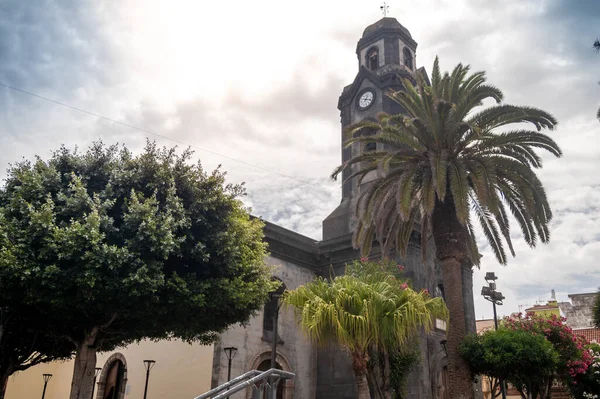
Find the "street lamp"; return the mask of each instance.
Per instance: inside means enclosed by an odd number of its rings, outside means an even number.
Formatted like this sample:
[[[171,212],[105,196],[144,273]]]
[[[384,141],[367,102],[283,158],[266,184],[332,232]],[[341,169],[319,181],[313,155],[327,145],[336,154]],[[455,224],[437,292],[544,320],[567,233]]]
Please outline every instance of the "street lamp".
[[[497,316],[496,305],[502,305],[505,298],[502,293],[496,290],[496,280],[498,279],[494,272],[487,272],[485,276],[485,280],[489,285],[482,287],[481,294],[484,298],[492,303],[493,307],[494,322],[495,330],[499,329],[498,328],[498,323]],[[499,380],[502,397],[502,399],[506,399],[506,394],[505,390],[504,381],[501,379]]]
[[[94,380],[92,388],[91,399],[93,399],[94,395],[95,388],[98,375],[99,375],[102,369],[97,367],[98,368],[95,368]]]
[[[231,378],[231,374],[232,360],[235,356],[238,350],[236,347],[227,347],[225,348],[224,349],[225,353],[228,360],[228,372],[227,381],[229,382]]]
[[[43,374],[44,388],[43,387],[42,399],[46,398],[45,397],[46,390],[48,382],[52,377],[52,374]]]
[[[444,351],[447,357],[448,352],[447,351],[447,339],[446,341],[445,339],[440,341],[440,345],[441,345]]]
[[[155,361],[153,360],[143,360],[144,363],[146,371],[146,378],[145,385],[144,394],[143,398],[146,399],[147,395],[148,383],[150,371],[153,367],[155,363]]]

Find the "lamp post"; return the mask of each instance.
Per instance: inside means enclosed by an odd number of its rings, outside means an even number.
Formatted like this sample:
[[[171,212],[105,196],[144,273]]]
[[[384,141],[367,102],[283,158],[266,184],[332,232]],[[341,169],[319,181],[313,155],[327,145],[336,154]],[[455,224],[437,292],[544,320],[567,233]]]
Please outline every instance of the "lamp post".
[[[497,316],[496,305],[502,305],[505,298],[502,293],[496,290],[496,283],[497,277],[494,272],[486,272],[485,279],[489,286],[482,287],[481,294],[484,298],[492,303],[493,307],[494,322],[495,330],[499,329],[498,328],[498,323]],[[504,381],[501,379],[499,380],[502,399],[506,399],[506,395]]]
[[[232,360],[235,356],[237,352],[238,349],[235,347],[228,347],[224,348],[225,353],[228,360],[228,369],[227,382],[229,382],[231,378],[231,374]],[[227,389],[229,390],[229,386]]]
[[[102,369],[97,367],[98,368],[95,368],[94,380],[92,388],[91,399],[93,399],[94,395],[97,378],[100,373]]]
[[[278,342],[278,319],[280,307],[280,299],[283,294],[285,290],[285,286],[282,282],[277,290],[270,293],[271,304],[274,306],[273,313],[273,336],[271,352],[271,361],[270,368],[276,368],[277,346]]]
[[[445,339],[440,341],[440,345],[441,345],[444,351],[447,357],[447,340]]]
[[[48,382],[52,377],[52,374],[43,374],[44,387],[43,388],[42,399],[46,398],[45,397],[46,390]]]
[[[271,352],[271,361],[270,368],[276,368],[277,345],[278,343],[278,318],[280,305],[279,304],[280,294],[276,292],[271,294],[272,300],[275,304],[274,308],[273,321],[273,336]]]
[[[146,376],[145,385],[144,394],[143,398],[146,399],[147,395],[148,385],[150,371],[153,367],[155,363],[155,361],[153,360],[143,360],[144,363],[146,371]]]

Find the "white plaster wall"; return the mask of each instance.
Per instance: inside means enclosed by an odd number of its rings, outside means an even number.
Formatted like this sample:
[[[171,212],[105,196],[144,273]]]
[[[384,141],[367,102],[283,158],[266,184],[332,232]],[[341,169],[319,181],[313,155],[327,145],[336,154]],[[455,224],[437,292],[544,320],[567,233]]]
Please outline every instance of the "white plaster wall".
[[[122,353],[127,363],[127,386],[125,398],[137,399],[143,396],[146,374],[143,359],[152,359],[156,362],[150,373],[147,399],[158,399],[162,398],[177,399],[191,399],[210,389],[213,351],[212,345],[188,344],[179,340],[154,342],[145,340],[137,344],[132,344],[127,347],[112,352],[100,353],[97,358],[97,367],[104,367],[106,361],[113,353]],[[74,360],[63,362],[55,362],[38,365],[10,377],[6,393],[6,399],[40,399],[43,388],[42,373],[54,374],[47,387],[45,399],[63,399],[68,398],[70,390]]]
[[[314,399],[316,392],[316,347],[303,336],[299,329],[294,311],[283,306],[280,312],[278,328],[278,335],[285,343],[278,345],[278,354],[289,364],[291,371],[297,375],[293,382],[294,399]],[[252,369],[257,364],[253,364],[261,354],[270,353],[271,349],[271,342],[263,341],[263,312],[261,311],[245,326],[232,326],[229,330],[222,334],[217,349],[215,356],[219,356],[218,379],[219,386],[227,380],[227,359],[221,348],[232,346],[237,347],[238,351],[232,362],[232,379]],[[288,289],[293,289],[314,279],[313,272],[303,267],[270,256],[267,260],[267,264],[274,266],[274,275],[283,281]],[[233,399],[245,399],[248,392],[244,391],[230,396]]]

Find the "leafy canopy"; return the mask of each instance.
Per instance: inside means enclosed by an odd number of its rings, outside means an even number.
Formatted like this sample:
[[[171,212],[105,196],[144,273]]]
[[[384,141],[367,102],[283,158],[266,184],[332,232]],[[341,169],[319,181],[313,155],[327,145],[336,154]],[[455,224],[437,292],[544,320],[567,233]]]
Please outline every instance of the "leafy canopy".
[[[542,335],[523,330],[514,330],[501,328],[497,331],[487,331],[480,335],[467,335],[461,346],[461,355],[466,360],[473,375],[485,375],[494,381],[493,385],[497,388],[499,379],[507,380],[518,390],[523,393],[528,393],[534,398],[538,397],[549,385],[559,363],[559,355],[551,343]],[[500,394],[495,390],[495,398]]]
[[[553,315],[549,317],[529,313],[524,316],[521,314],[514,316],[508,317],[503,320],[503,326],[508,329],[518,331],[523,331],[544,336],[553,346],[556,351],[559,355],[559,360],[556,369],[555,377],[563,381],[567,380],[585,372],[589,366],[591,359],[588,352],[584,349],[587,342],[583,336],[578,335],[566,323],[566,318]]]
[[[160,148],[150,141],[137,157],[125,148],[95,143],[84,153],[62,147],[47,160],[24,161],[9,168],[5,186],[0,191],[0,219],[2,223],[0,247],[0,277],[11,284],[2,288],[22,295],[22,301],[45,315],[48,330],[59,336],[67,336],[76,346],[88,339],[91,331],[98,332],[92,344],[99,350],[107,350],[144,338],[158,339],[176,337],[189,341],[209,342],[230,324],[245,321],[262,305],[271,286],[268,269],[264,266],[265,246],[262,240],[262,222],[250,218],[239,198],[245,193],[242,186],[225,184],[225,173],[218,170],[206,174],[199,163],[192,163],[190,150],[178,155],[174,149]]]
[[[377,144],[378,148],[373,151],[360,151],[333,173],[333,178],[349,167],[351,172],[346,181],[356,178],[359,184],[368,176],[378,176],[360,195],[357,205],[359,220],[354,239],[365,255],[369,252],[374,237],[384,246],[384,253],[395,244],[402,253],[406,252],[411,233],[418,224],[421,228],[423,241],[429,237],[434,209],[443,202],[452,202],[459,221],[467,230],[469,257],[478,265],[479,257],[473,233],[473,219],[478,220],[499,262],[506,263],[506,248],[514,255],[509,226],[509,211],[515,218],[528,244],[533,247],[539,240],[545,243],[549,238],[548,224],[553,216],[544,189],[534,170],[542,167],[542,160],[535,150],[545,150],[560,158],[561,151],[556,143],[540,130],[553,130],[557,123],[553,116],[540,109],[502,104],[503,94],[497,87],[486,84],[485,72],[469,73],[470,67],[458,64],[452,72],[441,74],[437,57],[433,66],[431,86],[420,73],[416,77],[416,86],[409,80],[404,80],[405,90],[389,93],[389,97],[402,106],[403,113],[392,115],[380,112],[376,121],[367,120],[348,128],[346,146]],[[493,100],[497,104],[478,110],[485,100]]]

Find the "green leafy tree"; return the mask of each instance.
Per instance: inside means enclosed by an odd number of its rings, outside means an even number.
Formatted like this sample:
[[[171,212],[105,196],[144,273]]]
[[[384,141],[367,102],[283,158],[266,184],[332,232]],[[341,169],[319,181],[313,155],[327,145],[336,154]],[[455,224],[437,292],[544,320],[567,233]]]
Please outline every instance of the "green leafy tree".
[[[24,302],[43,313],[52,332],[71,341],[75,359],[70,399],[90,399],[97,352],[110,350],[144,338],[157,339],[179,338],[189,342],[209,343],[231,323],[246,321],[263,304],[272,285],[269,271],[264,264],[265,246],[262,240],[262,222],[250,217],[239,198],[245,193],[242,186],[225,184],[225,175],[218,170],[207,174],[199,164],[192,163],[190,150],[178,155],[174,149],[159,148],[150,142],[138,157],[123,148],[95,143],[85,154],[62,147],[46,161],[39,158],[32,162],[24,161],[9,169],[5,185],[0,192],[0,212],[6,239],[0,250],[1,275],[11,277],[14,284],[6,289],[24,292]]]
[[[535,150],[543,149],[558,157],[562,154],[556,143],[540,130],[554,128],[557,122],[550,114],[535,108],[500,104],[504,94],[498,89],[485,83],[485,72],[469,73],[469,67],[460,64],[450,73],[441,74],[437,57],[433,67],[431,86],[420,73],[416,75],[417,87],[410,80],[404,80],[405,90],[390,93],[389,97],[401,105],[405,112],[397,115],[379,114],[377,121],[364,121],[349,129],[346,146],[378,144],[376,151],[362,151],[335,170],[333,177],[350,167],[350,179],[356,178],[360,184],[367,175],[375,177],[359,196],[356,209],[359,221],[354,236],[354,243],[366,254],[370,252],[373,241],[378,240],[384,254],[395,246],[405,257],[412,231],[420,228],[423,256],[429,239],[433,235],[437,258],[442,262],[445,296],[450,313],[447,348],[448,352],[450,397],[454,399],[474,397],[468,367],[460,355],[459,346],[466,333],[461,268],[467,262],[480,263],[473,226],[474,220],[478,220],[489,243],[499,262],[505,265],[508,251],[514,255],[508,216],[511,212],[523,233],[524,238],[531,247],[549,240],[548,224],[553,216],[543,187],[534,170],[543,165]],[[478,110],[485,100],[493,100],[498,104]]]
[[[543,335],[523,330],[511,330],[502,328],[497,331],[488,331],[480,335],[467,335],[461,346],[461,354],[467,363],[473,375],[485,375],[490,379],[492,390],[492,399],[500,395],[498,382],[502,379],[511,383],[519,392],[524,399],[535,399],[548,397],[553,377],[559,362],[559,355],[552,344]]]
[[[529,313],[524,316],[520,315],[508,317],[503,320],[503,328],[519,331],[524,331],[543,336],[552,344],[559,356],[559,360],[554,374],[552,378],[560,381],[566,384],[572,379],[585,372],[592,360],[589,354],[585,349],[587,342],[583,336],[576,335],[574,331],[566,323],[566,318],[553,315],[549,317]],[[549,392],[550,386],[547,387]],[[552,380],[548,383],[551,384]]]
[[[409,376],[416,366],[422,359],[418,337],[415,336],[400,347],[383,352],[373,349],[369,350],[369,357],[367,378],[368,378],[370,389],[373,394],[373,399],[399,399],[406,398]]]
[[[359,399],[370,398],[367,376],[369,365],[369,350],[375,350],[384,354],[399,348],[413,338],[421,327],[427,332],[432,328],[434,317],[446,318],[446,308],[441,298],[430,298],[426,291],[415,292],[407,284],[384,270],[378,270],[376,266],[365,260],[350,266],[345,275],[335,277],[330,281],[320,278],[284,294],[284,303],[295,308],[300,318],[299,323],[305,335],[319,344],[337,343],[348,349],[352,359],[352,366],[356,379]],[[389,379],[384,387],[379,387],[387,390],[384,397],[391,397]],[[371,272],[365,274],[365,268]]]

